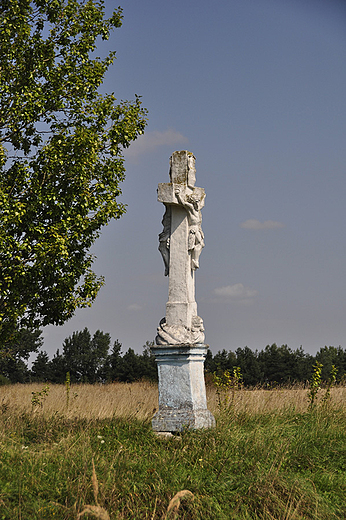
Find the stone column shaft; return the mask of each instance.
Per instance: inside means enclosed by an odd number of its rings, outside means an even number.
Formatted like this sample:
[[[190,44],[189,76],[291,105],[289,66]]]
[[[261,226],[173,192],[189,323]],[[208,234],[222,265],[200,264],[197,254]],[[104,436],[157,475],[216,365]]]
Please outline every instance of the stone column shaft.
[[[166,319],[167,325],[178,325],[191,329],[192,321],[192,317],[197,314],[197,305],[195,301],[194,272],[190,267],[190,260],[186,245],[188,233],[188,226],[185,209],[177,205],[172,205],[171,210],[171,231],[170,244],[169,285],[169,295],[166,307]]]

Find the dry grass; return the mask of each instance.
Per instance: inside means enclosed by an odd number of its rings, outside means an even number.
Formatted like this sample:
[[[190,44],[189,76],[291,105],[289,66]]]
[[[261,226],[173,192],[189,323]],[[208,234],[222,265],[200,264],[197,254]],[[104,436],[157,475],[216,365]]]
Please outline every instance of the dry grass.
[[[106,385],[97,385],[81,384],[71,385],[69,396],[68,408],[65,385],[49,385],[48,396],[42,399],[42,407],[36,407],[37,411],[50,415],[55,413],[62,414],[66,417],[71,418],[103,419],[114,417],[135,417],[139,419],[145,419],[151,417],[158,406],[157,385],[147,382],[137,382],[132,384],[114,383]],[[19,384],[0,387],[0,407],[10,407],[12,412],[30,412],[32,408],[32,393],[39,393],[46,385],[33,383],[31,384]]]
[[[50,385],[47,397],[41,397],[42,407],[37,406],[33,408],[39,412],[48,415],[56,413],[72,418],[102,419],[114,417],[135,417],[139,419],[150,419],[158,406],[158,392],[156,384],[148,382],[137,382],[132,384],[120,383],[114,383],[106,385],[91,385],[85,384],[71,385],[68,406],[65,385]],[[249,390],[243,389],[236,392],[234,403],[235,412],[244,412],[257,414],[294,407],[297,412],[306,412],[308,405],[307,388],[300,386],[289,388],[279,388],[271,390],[257,389]],[[29,412],[33,410],[32,401],[33,393],[40,393],[45,386],[45,384],[19,384],[0,387],[0,411],[10,408],[12,413]],[[340,386],[331,390],[331,402],[341,409],[346,406],[346,387]],[[207,386],[208,407],[212,413],[217,413],[218,401],[215,388]],[[321,390],[321,397],[325,391]]]
[[[243,389],[235,393],[234,406],[235,411],[240,412],[245,412],[249,413],[260,414],[277,410],[284,410],[289,408],[293,408],[298,412],[305,412],[309,406],[308,393],[308,388],[298,384],[290,388],[279,388],[268,390],[260,388],[256,388],[251,390]],[[331,402],[340,409],[346,407],[346,387],[340,386],[331,389]],[[215,389],[211,388],[208,393],[208,403],[209,407],[212,412],[216,410],[218,401]],[[323,397],[325,390],[320,390],[320,399]]]

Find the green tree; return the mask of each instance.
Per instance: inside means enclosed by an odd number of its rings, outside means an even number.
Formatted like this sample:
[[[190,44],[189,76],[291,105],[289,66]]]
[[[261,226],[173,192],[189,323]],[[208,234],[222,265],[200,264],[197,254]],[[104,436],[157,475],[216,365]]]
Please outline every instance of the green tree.
[[[205,361],[204,364],[204,369],[205,373],[209,373],[212,374],[214,370],[213,370],[214,368],[213,355],[211,350],[208,345]]]
[[[31,377],[32,381],[39,382],[44,382],[52,380],[52,372],[51,363],[48,355],[46,351],[40,351],[32,365],[31,372]]]
[[[232,372],[234,365],[235,367],[237,362],[235,353],[231,351],[226,351],[226,349],[221,350],[223,351],[218,351],[212,359],[208,359],[208,363],[207,366],[211,373],[217,372],[222,373],[228,370]]]
[[[260,351],[258,355],[258,359],[263,377],[262,382],[281,383],[287,382],[289,380],[291,373],[290,367],[291,357],[291,350],[285,345],[278,347],[274,342],[274,344],[266,346],[264,350]]]
[[[236,364],[240,367],[243,380],[245,385],[249,385],[254,386],[260,382],[261,378],[261,374],[260,365],[258,361],[258,352],[253,352],[249,347],[245,346],[244,348],[239,347],[236,351]]]
[[[316,361],[319,361],[323,365],[322,372],[322,380],[326,382],[329,378],[332,370],[332,364],[338,368],[338,379],[342,378],[346,372],[346,351],[339,347],[330,346],[326,346],[320,348],[316,355]]]
[[[103,366],[107,358],[108,352],[110,345],[110,337],[109,333],[104,333],[98,330],[92,338],[88,329],[86,327],[83,331],[75,332],[70,337],[66,338],[63,344],[63,355],[66,371],[70,372],[71,382],[83,382],[94,383],[98,381],[103,370]]]
[[[127,352],[122,356],[117,379],[124,382],[133,382],[139,380],[141,377],[141,367],[140,358],[138,354],[136,354],[132,348],[129,348]]]
[[[30,377],[30,373],[27,366],[27,362],[31,353],[36,352],[42,346],[43,341],[40,330],[33,330],[23,328],[19,330],[12,336],[12,340],[4,345],[0,352],[0,374],[9,379],[11,383],[23,383],[29,381]]]
[[[87,367],[85,372],[87,378],[89,382],[101,381],[103,373],[103,368],[107,358],[111,342],[111,338],[109,333],[105,333],[99,330],[97,330],[92,338],[91,343],[90,357],[87,363]]]
[[[72,335],[65,339],[63,343],[63,354],[62,352],[65,368],[65,372],[70,372],[71,383],[80,382],[89,382],[86,373],[88,360],[91,356],[91,336],[88,329],[84,327],[84,330],[73,332]]]
[[[316,361],[315,357],[308,353],[304,352],[302,346],[301,346],[293,352],[294,356],[294,374],[291,378],[299,381],[306,382],[310,379],[312,375],[313,365]]]
[[[157,381],[157,367],[155,357],[151,352],[151,348],[155,343],[147,341],[143,348],[143,354],[136,354],[133,349],[129,348],[127,352],[122,356],[121,351],[122,345],[116,340],[112,349],[105,362],[103,372],[105,375],[103,379],[108,382],[112,381],[131,382],[137,381],[144,378],[145,379],[153,381]]]
[[[102,373],[102,377],[105,381],[110,382],[118,380],[121,362],[122,362],[121,351],[122,347],[121,343],[117,340],[115,340],[113,347],[110,353],[107,357],[104,364]]]
[[[115,55],[112,51],[104,58],[94,57],[98,39],[107,40],[112,29],[121,27],[122,11],[118,9],[106,20],[103,0],[2,0],[0,7],[0,310],[0,349],[18,328],[64,323],[78,308],[91,305],[104,281],[91,270],[93,259],[89,252],[103,225],[123,214],[126,207],[117,201],[125,171],[122,151],[143,132],[146,122],[146,110],[142,108],[140,100],[116,102],[114,94],[101,95],[98,90]]]
[[[153,381],[157,381],[158,377],[157,364],[155,360],[155,356],[151,350],[154,345],[154,341],[146,341],[146,343],[143,347],[143,352],[140,356],[141,370],[140,369],[141,374],[141,378],[144,378]]]
[[[262,376],[262,382],[280,383],[279,384],[297,381],[307,380],[311,374],[311,362],[313,362],[313,357],[308,354],[305,354],[302,348],[297,349],[294,351],[286,345],[283,345],[279,347],[275,344],[267,345],[264,350],[260,351],[258,355],[258,360],[260,365]]]
[[[58,349],[50,362],[50,381],[53,383],[63,384],[66,379],[66,375],[68,371],[65,360],[65,357],[61,354],[59,349]]]

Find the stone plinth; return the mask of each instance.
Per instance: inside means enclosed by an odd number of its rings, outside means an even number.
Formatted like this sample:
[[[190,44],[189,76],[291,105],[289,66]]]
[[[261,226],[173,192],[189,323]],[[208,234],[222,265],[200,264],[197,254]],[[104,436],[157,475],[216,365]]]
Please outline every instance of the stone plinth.
[[[209,428],[215,426],[215,419],[207,408],[205,384],[204,379],[204,362],[208,346],[202,344],[182,345],[160,346],[152,348],[158,366],[159,384],[159,410],[153,418],[152,423],[154,431],[161,432],[180,432],[186,429],[192,429]]]

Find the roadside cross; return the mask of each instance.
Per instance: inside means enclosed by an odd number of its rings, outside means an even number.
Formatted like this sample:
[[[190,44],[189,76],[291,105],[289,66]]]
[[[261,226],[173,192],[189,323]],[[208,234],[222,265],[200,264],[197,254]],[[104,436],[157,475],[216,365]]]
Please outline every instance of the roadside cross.
[[[201,211],[205,201],[205,192],[203,188],[195,187],[195,158],[192,153],[186,151],[174,152],[170,160],[170,183],[161,183],[158,187],[158,200],[164,204],[166,208],[163,220],[163,230],[159,237],[160,244],[159,248],[165,264],[165,274],[169,276],[169,295],[166,307],[166,317],[161,321],[158,331],[157,344],[189,344],[204,343],[203,321],[197,314],[197,304],[195,300],[195,272],[199,265],[199,257],[204,245],[204,237],[201,225],[202,219]]]
[[[169,276],[169,295],[166,307],[166,316],[161,321],[157,330],[156,345],[152,348],[158,368],[159,409],[152,419],[153,430],[159,433],[169,434],[189,428],[194,429],[214,427],[215,419],[207,408],[206,393],[204,377],[204,363],[208,347],[204,343],[204,331],[203,322],[197,313],[197,304],[195,300],[195,272],[199,265],[199,257],[204,245],[204,236],[201,225],[202,221],[201,209],[204,207],[205,195],[204,189],[195,187],[195,158],[192,153],[185,151],[173,152],[170,162],[170,182],[158,185],[158,200],[166,206],[162,222],[163,230],[159,236],[159,250],[164,258],[165,274]]]

